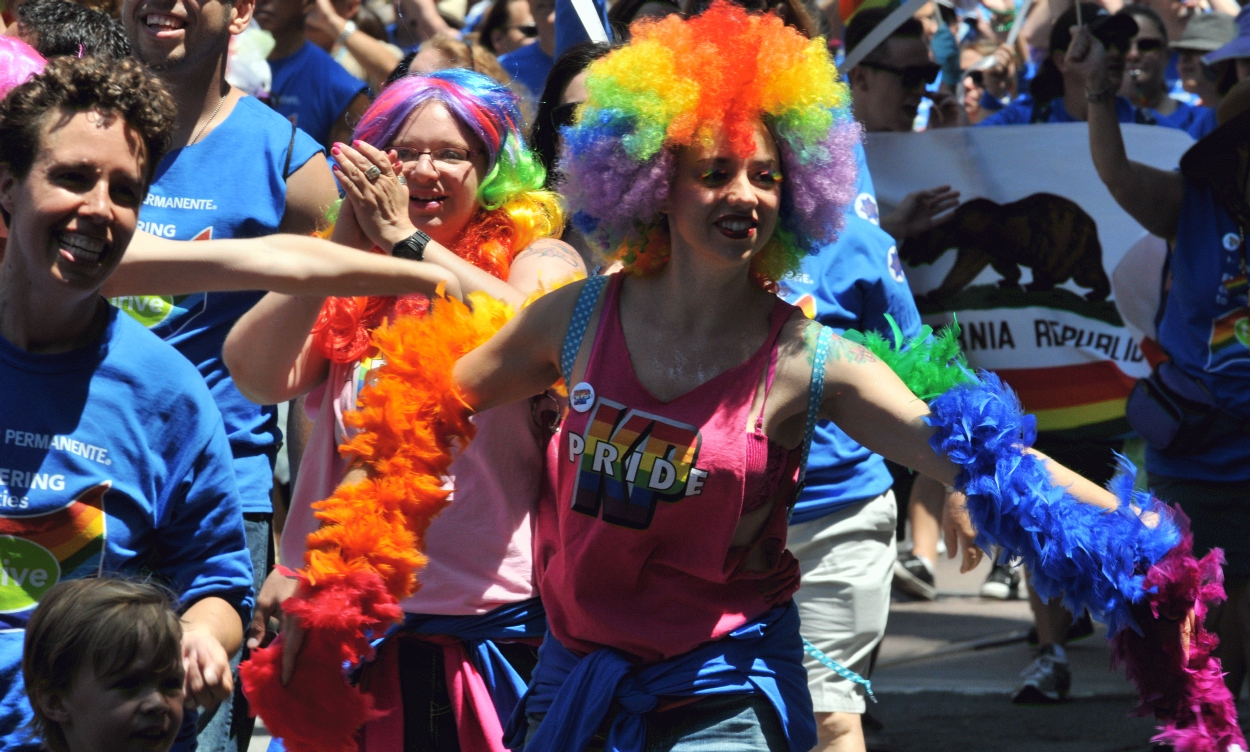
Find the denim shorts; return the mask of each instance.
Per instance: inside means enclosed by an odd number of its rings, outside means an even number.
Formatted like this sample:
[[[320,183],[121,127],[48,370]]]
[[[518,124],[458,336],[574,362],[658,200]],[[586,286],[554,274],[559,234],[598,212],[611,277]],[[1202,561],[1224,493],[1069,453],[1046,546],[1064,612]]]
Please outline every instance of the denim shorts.
[[[756,694],[734,694],[708,697],[670,710],[646,713],[647,733],[644,752],[788,752],[789,748],[783,728],[772,705],[765,696]],[[585,752],[601,752],[606,742],[606,733],[615,715],[614,708]],[[543,716],[530,715],[528,737],[532,737]]]

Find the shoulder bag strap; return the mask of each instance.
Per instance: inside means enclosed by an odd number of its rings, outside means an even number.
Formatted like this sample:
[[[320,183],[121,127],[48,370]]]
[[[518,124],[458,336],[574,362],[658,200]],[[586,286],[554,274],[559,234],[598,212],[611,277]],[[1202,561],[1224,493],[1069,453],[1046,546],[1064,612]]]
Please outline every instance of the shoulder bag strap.
[[[592,314],[603,288],[611,278],[607,276],[594,276],[588,278],[581,290],[563,342],[561,354],[561,372],[567,388],[571,389],[573,385],[571,382],[572,372]]]
[[[813,367],[809,390],[808,404],[800,458],[799,473],[794,495],[790,505],[791,512],[804,486],[810,451],[815,432],[819,419],[819,411],[823,400],[825,367],[834,331],[828,327],[822,327],[817,339],[813,362]]]

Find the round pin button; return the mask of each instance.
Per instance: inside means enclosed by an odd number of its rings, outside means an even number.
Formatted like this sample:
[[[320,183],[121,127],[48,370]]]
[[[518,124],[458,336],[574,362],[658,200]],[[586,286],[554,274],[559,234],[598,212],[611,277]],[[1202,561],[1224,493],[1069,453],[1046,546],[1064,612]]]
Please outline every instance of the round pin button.
[[[593,387],[587,382],[583,381],[575,385],[569,394],[569,403],[571,408],[575,411],[581,413],[587,412],[593,406],[595,399],[595,392]]]

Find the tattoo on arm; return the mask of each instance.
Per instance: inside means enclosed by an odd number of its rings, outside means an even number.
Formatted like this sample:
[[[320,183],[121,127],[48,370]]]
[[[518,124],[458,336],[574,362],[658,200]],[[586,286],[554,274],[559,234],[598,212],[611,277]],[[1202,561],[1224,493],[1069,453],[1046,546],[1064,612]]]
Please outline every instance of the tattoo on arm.
[[[539,240],[532,244],[518,255],[515,260],[544,257],[557,259],[575,268],[580,268],[581,264],[579,256],[562,242]]]
[[[855,364],[873,363],[879,360],[870,350],[863,346],[838,335],[834,334],[831,340],[827,358],[827,362],[843,362]],[[805,328],[803,335],[808,364],[814,366],[814,359],[817,339],[823,326],[812,323]]]
[[[876,362],[880,360],[867,348],[835,334],[830,344],[829,356],[830,360],[859,364]]]

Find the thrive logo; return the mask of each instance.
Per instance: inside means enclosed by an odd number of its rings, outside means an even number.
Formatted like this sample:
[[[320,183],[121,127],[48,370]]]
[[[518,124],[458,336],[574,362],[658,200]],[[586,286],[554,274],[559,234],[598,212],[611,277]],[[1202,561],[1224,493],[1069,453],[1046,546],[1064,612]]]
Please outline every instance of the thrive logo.
[[[103,499],[112,482],[105,481],[86,490],[76,499],[57,510],[41,514],[24,516],[0,516],[0,614],[20,614],[33,608],[45,592],[63,578],[71,579],[99,573],[106,532]],[[11,620],[17,616],[0,618],[0,628],[24,626],[25,614],[16,622]]]
[[[573,510],[595,517],[600,516],[606,522],[637,529],[649,528],[658,501],[678,502],[682,497],[700,495],[708,473],[693,466],[698,460],[701,436],[695,427],[632,409],[601,398],[590,417],[585,436],[568,432],[570,461],[579,463],[573,497]]]

